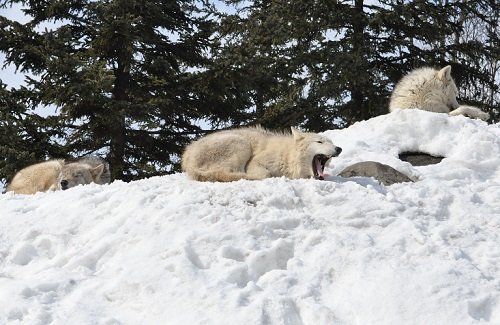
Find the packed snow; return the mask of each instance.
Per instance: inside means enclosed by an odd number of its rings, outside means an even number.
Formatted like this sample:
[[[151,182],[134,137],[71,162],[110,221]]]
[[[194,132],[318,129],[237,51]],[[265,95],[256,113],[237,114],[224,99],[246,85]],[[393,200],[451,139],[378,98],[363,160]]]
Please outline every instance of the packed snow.
[[[351,324],[500,324],[500,124],[489,125],[481,121],[415,110],[405,110],[359,122],[346,129],[325,132],[344,152],[332,160],[325,171],[332,176],[355,162],[373,160],[389,165],[411,177],[415,182],[384,186],[372,178],[328,176],[326,180],[273,178],[260,181],[240,181],[229,183],[203,183],[190,180],[182,173],[125,183],[118,181],[108,185],[91,184],[62,191],[29,195],[0,194],[0,324],[284,324],[288,325]],[[446,157],[439,164],[417,167],[398,159],[398,152],[419,151]]]

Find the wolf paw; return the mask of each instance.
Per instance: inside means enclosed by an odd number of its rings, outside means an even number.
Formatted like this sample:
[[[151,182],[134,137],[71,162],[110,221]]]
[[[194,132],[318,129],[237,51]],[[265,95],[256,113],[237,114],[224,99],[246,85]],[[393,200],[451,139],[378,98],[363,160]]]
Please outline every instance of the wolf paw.
[[[484,121],[488,120],[490,116],[489,113],[481,111],[479,108],[471,106],[463,105],[461,105],[456,109],[450,112],[449,115],[455,116],[459,115],[463,115],[472,118],[476,118],[480,119]]]

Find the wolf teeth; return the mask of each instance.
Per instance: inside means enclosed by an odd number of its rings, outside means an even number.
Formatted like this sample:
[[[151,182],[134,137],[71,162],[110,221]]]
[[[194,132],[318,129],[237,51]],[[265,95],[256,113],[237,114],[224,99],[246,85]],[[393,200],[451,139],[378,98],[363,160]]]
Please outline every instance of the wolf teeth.
[[[323,174],[324,169],[326,162],[331,158],[327,156],[322,154],[318,154],[313,157],[312,167],[315,178],[322,180],[324,179]]]

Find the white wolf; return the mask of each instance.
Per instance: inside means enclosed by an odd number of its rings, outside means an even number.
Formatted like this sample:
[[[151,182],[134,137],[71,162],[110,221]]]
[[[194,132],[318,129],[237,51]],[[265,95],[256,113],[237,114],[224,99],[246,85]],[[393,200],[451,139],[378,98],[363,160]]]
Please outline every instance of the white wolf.
[[[471,106],[459,105],[456,98],[458,91],[455,83],[451,75],[451,66],[447,66],[439,70],[427,67],[416,69],[412,71],[401,79],[394,89],[390,99],[389,110],[414,108],[441,113],[447,113],[451,115],[465,115],[474,118],[485,120],[489,119],[489,114]]]
[[[84,157],[74,160],[66,160],[59,176],[59,180],[60,188],[63,190],[79,185],[93,182],[97,184],[105,184],[110,183],[110,172],[108,163],[102,158],[95,156],[87,156],[89,157]]]
[[[292,128],[292,135],[272,132],[259,127],[245,128],[221,131],[206,136],[188,145],[182,156],[182,168],[192,179],[200,181],[214,181],[227,182],[241,179],[256,180],[272,177],[279,177],[284,176],[292,179],[313,177],[321,180],[325,176],[323,172],[326,162],[331,158],[339,155],[342,149],[334,145],[330,139],[321,135],[305,132]]]
[[[72,162],[60,159],[54,160],[50,160],[29,166],[20,170],[14,177],[7,187],[6,191],[12,191],[18,194],[33,194],[37,192],[64,190],[80,184],[88,184],[92,182],[100,184],[109,183],[109,168],[107,163],[99,157],[86,157]]]

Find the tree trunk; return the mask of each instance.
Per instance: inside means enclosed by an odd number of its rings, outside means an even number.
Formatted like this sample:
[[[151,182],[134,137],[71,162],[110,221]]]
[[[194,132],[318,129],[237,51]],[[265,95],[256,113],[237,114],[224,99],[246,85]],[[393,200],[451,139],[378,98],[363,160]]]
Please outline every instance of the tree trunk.
[[[363,10],[364,4],[364,0],[354,0],[353,25],[353,53],[354,63],[353,67],[355,70],[352,76],[352,82],[351,95],[352,107],[355,113],[353,117],[355,121],[364,120],[368,119],[370,117],[370,113],[364,99],[365,95],[363,90],[367,88],[367,79],[368,68],[366,62],[365,48],[366,44],[364,33],[365,25],[365,16]]]
[[[119,103],[119,109],[115,112],[111,113],[113,117],[111,120],[110,131],[110,146],[109,161],[112,179],[123,179],[125,162],[126,131],[125,110],[128,100],[128,96],[127,91],[129,79],[129,69],[124,63],[118,63],[118,67],[115,71],[115,77],[116,77],[113,90],[113,99]]]

